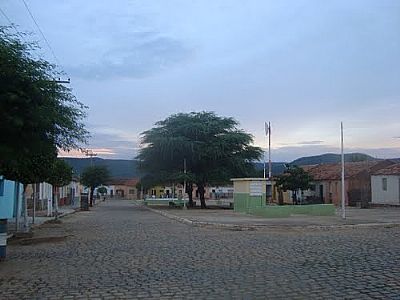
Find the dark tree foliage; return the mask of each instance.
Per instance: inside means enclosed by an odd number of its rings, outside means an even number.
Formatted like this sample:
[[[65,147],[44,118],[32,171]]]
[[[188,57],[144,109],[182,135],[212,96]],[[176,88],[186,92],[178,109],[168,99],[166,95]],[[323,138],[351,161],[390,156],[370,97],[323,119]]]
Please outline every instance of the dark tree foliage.
[[[98,193],[101,193],[99,194],[103,195],[107,194],[107,188],[103,186],[102,186],[97,189]]]
[[[69,150],[76,148],[82,143],[86,142],[88,134],[84,127],[83,120],[85,116],[84,107],[72,94],[70,89],[53,81],[59,75],[55,70],[55,66],[42,59],[34,58],[33,54],[38,48],[33,44],[29,44],[21,41],[20,37],[9,33],[8,28],[0,27],[0,160],[0,173],[9,179],[25,182],[37,182],[27,178],[36,176],[32,173],[34,164],[38,164],[50,170],[50,166],[58,149]]]
[[[81,183],[85,186],[90,188],[90,206],[94,205],[93,204],[93,196],[95,188],[102,185],[105,185],[110,178],[109,170],[104,166],[90,166],[83,171],[81,175]]]
[[[302,191],[310,188],[310,183],[313,179],[311,175],[298,166],[289,166],[285,172],[277,178],[276,184],[280,190],[285,191],[289,190],[293,192],[293,204],[297,203],[297,192],[298,190]]]
[[[170,174],[159,180],[163,182],[171,182],[175,177],[179,182],[185,176],[187,180],[187,191],[190,197],[193,182],[197,185],[202,207],[205,208],[204,189],[205,185],[223,184],[229,182],[232,177],[245,176],[255,171],[253,161],[259,159],[262,153],[260,148],[252,146],[253,139],[251,135],[238,128],[238,122],[232,118],[221,117],[212,112],[192,112],[175,114],[162,121],[157,122],[155,127],[142,133],[142,147],[137,158],[140,162],[140,168],[152,174]],[[186,163],[187,174],[183,174],[184,159]]]

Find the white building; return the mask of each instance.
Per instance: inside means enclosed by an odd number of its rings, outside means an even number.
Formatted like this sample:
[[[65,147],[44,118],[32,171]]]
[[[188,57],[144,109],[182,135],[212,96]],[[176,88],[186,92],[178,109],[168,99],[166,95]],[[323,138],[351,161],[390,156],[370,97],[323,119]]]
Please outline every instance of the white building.
[[[395,164],[386,168],[373,173],[371,177],[372,204],[400,205],[400,164]]]

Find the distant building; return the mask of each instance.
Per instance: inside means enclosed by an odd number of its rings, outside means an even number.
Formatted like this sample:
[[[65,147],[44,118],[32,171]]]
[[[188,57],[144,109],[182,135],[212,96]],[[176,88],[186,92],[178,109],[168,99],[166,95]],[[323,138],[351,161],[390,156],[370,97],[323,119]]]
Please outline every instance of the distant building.
[[[387,160],[377,160],[373,161],[353,162],[345,162],[345,199],[346,205],[354,206],[361,205],[368,205],[371,201],[371,175],[375,172],[394,164],[394,162]],[[323,203],[332,203],[339,206],[341,202],[341,163],[336,163],[334,164],[324,164],[313,166],[304,166],[303,169],[309,173],[310,173],[314,180],[311,184],[312,186],[310,190],[304,192],[306,197],[318,199]]]
[[[141,198],[141,191],[137,189],[137,185],[140,179],[136,178],[132,178],[130,179],[115,179],[108,182],[105,186],[107,189],[107,195],[111,196],[112,198],[127,199],[135,200]]]
[[[372,204],[393,205],[400,205],[400,164],[395,164],[385,168],[377,171],[373,173],[371,177],[372,199]]]

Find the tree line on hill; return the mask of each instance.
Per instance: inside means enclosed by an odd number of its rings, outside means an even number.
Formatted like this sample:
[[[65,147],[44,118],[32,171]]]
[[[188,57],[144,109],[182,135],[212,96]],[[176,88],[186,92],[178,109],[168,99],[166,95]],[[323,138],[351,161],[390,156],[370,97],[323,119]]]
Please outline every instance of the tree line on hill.
[[[84,169],[88,167],[92,164],[98,166],[104,166],[108,168],[111,178],[119,179],[139,177],[143,175],[139,167],[139,161],[135,159],[128,160],[126,159],[113,159],[93,158],[92,162],[90,158],[84,158],[64,157],[63,159],[73,168],[74,174],[78,176],[82,173]],[[279,175],[283,173],[288,165],[295,165],[299,166],[308,165],[312,165],[330,163],[339,163],[341,160],[340,154],[327,153],[322,155],[303,157],[297,159],[291,162],[272,162],[272,174]],[[358,153],[349,153],[345,155],[345,162],[352,162],[372,160],[376,160],[377,159],[366,154]],[[257,177],[263,176],[263,162],[254,162]]]

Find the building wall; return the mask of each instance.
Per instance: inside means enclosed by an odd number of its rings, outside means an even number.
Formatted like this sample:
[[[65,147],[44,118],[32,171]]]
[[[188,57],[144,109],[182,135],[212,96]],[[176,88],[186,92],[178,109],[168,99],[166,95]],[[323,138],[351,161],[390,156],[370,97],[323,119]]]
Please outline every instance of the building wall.
[[[363,203],[367,203],[371,202],[371,176],[369,172],[365,171],[366,172],[362,172],[356,176],[349,179],[349,183],[347,193],[350,206],[356,206],[358,202]]]
[[[325,181],[315,181],[310,184],[315,186],[315,190],[311,192],[307,190],[307,194],[310,195],[314,194],[315,197],[320,197],[320,186],[324,187],[323,188],[323,199],[322,199],[325,204],[334,204],[337,206],[341,204],[341,181],[339,180],[329,180]],[[346,205],[348,205],[348,196],[349,184],[349,180],[345,180],[345,197]]]
[[[394,175],[373,175],[371,177],[372,199],[372,203],[380,204],[400,205],[400,176]],[[387,188],[385,191],[383,188],[383,180],[386,179],[387,184]]]
[[[134,186],[119,185],[115,185],[114,188],[114,197],[125,199],[135,200],[138,199],[138,191],[136,187]]]
[[[16,213],[16,209],[17,205],[16,200],[18,201],[18,207],[19,215],[21,215],[22,207],[22,200],[23,186],[22,184],[16,185],[14,181],[10,181],[5,179],[0,175],[0,219],[7,219],[15,217]],[[18,197],[17,198],[15,192],[19,189]]]

